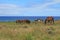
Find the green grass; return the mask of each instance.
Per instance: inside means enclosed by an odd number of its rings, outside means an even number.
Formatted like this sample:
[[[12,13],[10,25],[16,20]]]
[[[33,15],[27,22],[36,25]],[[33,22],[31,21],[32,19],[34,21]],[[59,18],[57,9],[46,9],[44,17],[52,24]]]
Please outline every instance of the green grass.
[[[45,25],[44,23],[40,23],[34,24],[36,23],[26,24],[17,24],[14,22],[0,22],[0,40],[60,40],[60,21],[56,21],[55,24],[51,25],[46,25],[48,24]],[[47,33],[49,32],[48,29],[51,29],[52,34],[51,32],[51,34]],[[27,26],[27,28],[24,27]]]

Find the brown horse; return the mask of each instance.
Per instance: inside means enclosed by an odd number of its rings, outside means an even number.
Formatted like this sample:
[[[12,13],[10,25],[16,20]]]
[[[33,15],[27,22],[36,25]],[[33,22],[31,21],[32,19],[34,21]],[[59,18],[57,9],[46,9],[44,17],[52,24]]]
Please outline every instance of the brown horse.
[[[45,20],[45,24],[48,23],[53,24],[54,22],[54,18],[51,16],[47,17]]]
[[[16,23],[30,23],[30,20],[16,20]]]

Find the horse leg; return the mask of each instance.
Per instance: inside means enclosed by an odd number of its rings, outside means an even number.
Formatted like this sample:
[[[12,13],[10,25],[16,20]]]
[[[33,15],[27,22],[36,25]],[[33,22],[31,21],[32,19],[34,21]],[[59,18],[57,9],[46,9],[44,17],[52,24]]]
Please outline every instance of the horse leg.
[[[53,19],[53,23],[54,25],[54,21]]]
[[[46,25],[46,21],[45,19],[45,23]]]

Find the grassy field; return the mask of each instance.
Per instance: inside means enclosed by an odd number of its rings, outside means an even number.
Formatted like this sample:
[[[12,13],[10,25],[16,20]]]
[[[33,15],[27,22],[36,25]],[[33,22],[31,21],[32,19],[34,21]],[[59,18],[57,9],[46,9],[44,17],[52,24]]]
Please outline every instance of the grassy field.
[[[46,25],[43,23],[38,23],[34,24],[36,23],[26,24],[17,24],[14,22],[0,22],[0,40],[60,40],[60,21],[55,21],[55,24],[51,25],[47,25],[46,23]]]

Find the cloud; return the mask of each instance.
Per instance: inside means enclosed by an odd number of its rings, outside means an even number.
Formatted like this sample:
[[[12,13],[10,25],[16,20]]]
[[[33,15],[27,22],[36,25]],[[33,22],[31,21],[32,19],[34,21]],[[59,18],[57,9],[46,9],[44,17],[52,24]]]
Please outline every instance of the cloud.
[[[0,16],[35,16],[33,15],[37,16],[41,15],[39,16],[43,15],[41,16],[46,15],[45,12],[48,12],[49,14],[47,15],[51,14],[49,12],[52,12],[52,14],[55,10],[55,12],[60,11],[60,10],[52,9],[48,8],[49,5],[53,5],[57,3],[60,3],[60,0],[53,0],[52,2],[41,4],[43,5],[35,5],[31,7],[26,8],[28,7],[21,7],[17,5],[11,4],[0,4]],[[42,14],[42,12],[43,12],[43,13]]]
[[[6,16],[11,15],[18,15],[16,14],[21,13],[21,9],[17,6],[12,4],[0,4],[0,15],[8,15]]]
[[[44,9],[47,11],[56,11],[54,12],[59,11],[60,11],[60,10],[52,9]]]
[[[59,3],[60,3],[60,0],[54,0],[51,2],[40,5],[36,5],[30,8],[27,9],[30,11],[36,13],[40,12],[46,9],[46,7],[47,9],[49,5],[53,5]],[[52,10],[51,8],[50,10]]]
[[[59,3],[60,1],[60,0],[52,0],[55,2]]]

